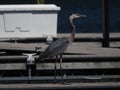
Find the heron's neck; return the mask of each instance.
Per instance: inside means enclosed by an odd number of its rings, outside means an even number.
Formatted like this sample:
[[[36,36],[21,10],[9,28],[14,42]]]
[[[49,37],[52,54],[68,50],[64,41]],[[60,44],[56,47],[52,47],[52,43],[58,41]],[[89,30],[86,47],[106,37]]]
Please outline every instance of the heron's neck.
[[[73,18],[70,17],[69,19],[70,21],[70,25],[72,32],[71,30],[70,41],[69,39],[70,43],[74,40],[75,34],[75,25],[73,23]]]

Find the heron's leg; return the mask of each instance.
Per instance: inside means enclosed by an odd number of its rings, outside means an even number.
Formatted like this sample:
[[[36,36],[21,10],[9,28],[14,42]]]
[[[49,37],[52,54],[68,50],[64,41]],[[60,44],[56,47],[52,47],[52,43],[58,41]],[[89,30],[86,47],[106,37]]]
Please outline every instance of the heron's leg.
[[[60,54],[60,69],[61,79],[63,82],[63,76],[62,73],[63,75],[62,70],[62,54]]]
[[[56,63],[57,63],[58,56],[56,56],[55,63],[55,68],[54,66],[55,70],[55,74],[54,79],[56,83],[56,79],[57,71],[57,67]]]

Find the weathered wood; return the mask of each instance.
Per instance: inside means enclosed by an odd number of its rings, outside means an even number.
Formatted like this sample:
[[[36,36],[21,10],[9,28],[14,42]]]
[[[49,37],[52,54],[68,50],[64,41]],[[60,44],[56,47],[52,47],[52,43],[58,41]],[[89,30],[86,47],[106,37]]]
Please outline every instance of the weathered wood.
[[[38,89],[45,90],[55,90],[56,88],[60,90],[65,89],[71,90],[80,89],[78,90],[89,89],[93,90],[100,89],[98,90],[102,89],[106,89],[117,90],[119,87],[120,89],[120,82],[115,83],[117,82],[91,82],[93,83],[89,82],[84,83],[80,82],[82,83],[75,83],[61,84],[57,83],[55,84],[49,83],[35,84],[0,84],[0,88],[3,89],[11,89],[9,90],[16,89],[20,89],[18,90],[22,89],[23,90],[23,89],[27,90],[25,89],[32,90],[32,89],[35,90],[33,89],[38,90]]]
[[[120,62],[73,62],[71,63],[63,63],[62,66],[63,69],[110,69],[114,68],[115,69],[120,68]],[[56,64],[52,63],[37,63],[36,65],[36,69],[39,70],[54,70],[54,65]],[[60,63],[57,63],[57,69],[60,69]]]
[[[70,45],[65,53],[68,53],[68,55],[64,55],[64,57],[69,57],[67,58],[74,57],[84,57],[82,56],[87,57],[119,57],[120,55],[120,49],[114,48],[106,48],[96,47],[84,45],[84,46],[77,44],[79,45],[75,44],[71,44],[73,45]],[[0,56],[0,59],[7,59],[11,58],[10,59],[12,58],[16,59],[17,58],[21,59],[19,58],[26,59],[27,57],[22,55],[20,56]],[[47,46],[48,45],[42,44],[41,43],[42,49],[41,47],[41,51],[44,51]],[[22,46],[21,47],[22,49]]]
[[[0,70],[25,70],[26,68],[26,64],[24,63],[7,63],[5,64],[0,64]]]
[[[34,52],[36,48],[37,47],[41,47],[42,49],[40,50],[44,50],[48,45],[47,45],[44,43],[37,42],[36,44],[36,42],[32,43],[12,43],[4,42],[0,42],[0,50],[4,50],[19,51],[32,51]],[[78,43],[78,41],[73,43],[72,45],[75,45],[77,43],[77,47],[83,47],[84,45],[88,47],[95,47],[93,46],[97,47],[101,47],[102,45],[101,41],[98,40],[100,40],[101,39],[102,41],[102,35],[101,33],[97,34],[99,33],[89,33],[85,34],[76,34],[76,36],[75,40],[81,39],[80,40],[82,39],[82,41],[79,41]],[[114,40],[114,42],[112,42],[110,43],[112,47],[120,47],[119,44],[120,43],[115,43],[115,38],[116,40],[117,38],[117,42],[120,42],[120,41],[118,41],[119,38],[120,40],[120,33],[111,33],[110,36],[111,39]],[[58,38],[64,37],[68,37],[70,35],[68,34],[58,34]],[[91,40],[88,42],[86,40],[87,40],[89,39],[95,39],[92,41],[97,40],[94,42],[90,42]],[[26,40],[30,41],[27,39],[22,39],[24,40],[20,39],[22,41]],[[39,39],[36,40],[39,41]],[[16,39],[15,41],[17,41]],[[96,41],[100,41],[98,42]],[[85,41],[84,40],[85,38]]]
[[[103,48],[101,47],[101,43],[97,42],[98,43],[86,42],[83,43],[79,42],[74,42],[69,46],[67,50],[63,56],[63,68],[66,69],[95,69],[114,68],[120,68],[120,62],[119,64],[120,56],[120,49],[116,48]],[[1,55],[0,58],[0,70],[15,69],[26,69],[26,66],[27,56],[22,55],[14,56],[7,56]],[[48,45],[44,43],[16,43],[0,42],[0,49],[7,50],[15,50],[16,52],[21,50],[22,51],[30,51],[35,52],[35,48],[37,47],[41,47],[40,52],[44,51]],[[49,63],[42,63],[38,61],[36,65],[38,70],[45,70],[49,69],[53,70],[54,69],[54,65],[53,61]],[[91,37],[92,38],[97,37],[101,38],[103,37],[99,34],[85,34],[87,36],[83,36],[84,34],[78,34],[77,33],[76,38],[88,37],[87,38]],[[110,36],[114,38],[119,37],[120,34],[114,33]],[[75,61],[69,62],[64,62],[64,59],[71,59]],[[98,57],[100,60],[97,62],[91,61],[92,59],[96,59],[97,61]],[[68,36],[70,35],[66,34],[64,35],[57,36],[59,37]],[[81,59],[85,59],[86,57],[87,61],[88,62],[81,61]],[[37,60],[38,59],[38,55],[37,55],[33,57]],[[111,61],[108,59],[112,58],[116,61]],[[117,42],[117,47],[119,47],[119,42]],[[59,64],[58,62],[57,68],[59,69]],[[105,58],[106,62],[102,62],[104,61]],[[11,62],[10,64],[6,62]],[[116,45],[116,42],[113,43]],[[49,61],[51,61],[50,58]],[[76,58],[77,60],[77,61],[75,60]],[[19,63],[23,62],[22,63],[22,64]],[[111,45],[113,44],[112,42]],[[16,63],[19,62],[18,64]],[[101,60],[103,61],[100,61]]]
[[[3,50],[9,50],[16,51],[14,50],[18,51],[22,51],[20,50],[25,51],[35,51],[36,47],[43,47],[43,44],[37,43],[39,44],[34,43],[36,44],[32,43],[33,44],[27,43],[29,44],[25,43],[27,44],[23,43],[12,43],[4,42],[0,42],[0,49]]]

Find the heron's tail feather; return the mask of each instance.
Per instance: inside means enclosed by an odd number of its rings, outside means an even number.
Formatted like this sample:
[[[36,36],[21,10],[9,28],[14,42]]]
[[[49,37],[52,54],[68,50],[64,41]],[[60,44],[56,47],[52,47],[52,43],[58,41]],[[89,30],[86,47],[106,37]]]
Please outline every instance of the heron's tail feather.
[[[38,59],[41,61],[43,61],[45,58],[43,53],[40,54]]]

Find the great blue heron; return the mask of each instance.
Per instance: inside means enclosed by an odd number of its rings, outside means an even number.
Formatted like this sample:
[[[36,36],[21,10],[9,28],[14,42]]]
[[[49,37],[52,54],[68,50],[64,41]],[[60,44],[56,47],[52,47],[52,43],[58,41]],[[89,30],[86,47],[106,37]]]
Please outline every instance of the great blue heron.
[[[61,78],[63,81],[62,68],[62,56],[63,54],[66,50],[70,43],[71,44],[73,42],[75,35],[75,25],[73,23],[73,19],[82,17],[86,17],[86,15],[79,14],[75,13],[77,14],[71,14],[69,17],[70,27],[71,25],[72,31],[70,37],[64,37],[57,40],[53,42],[48,46],[44,52],[40,54],[39,59],[42,59],[51,58],[55,56],[56,56],[55,63],[55,81],[56,79],[56,66],[58,55],[60,55],[60,68]]]

